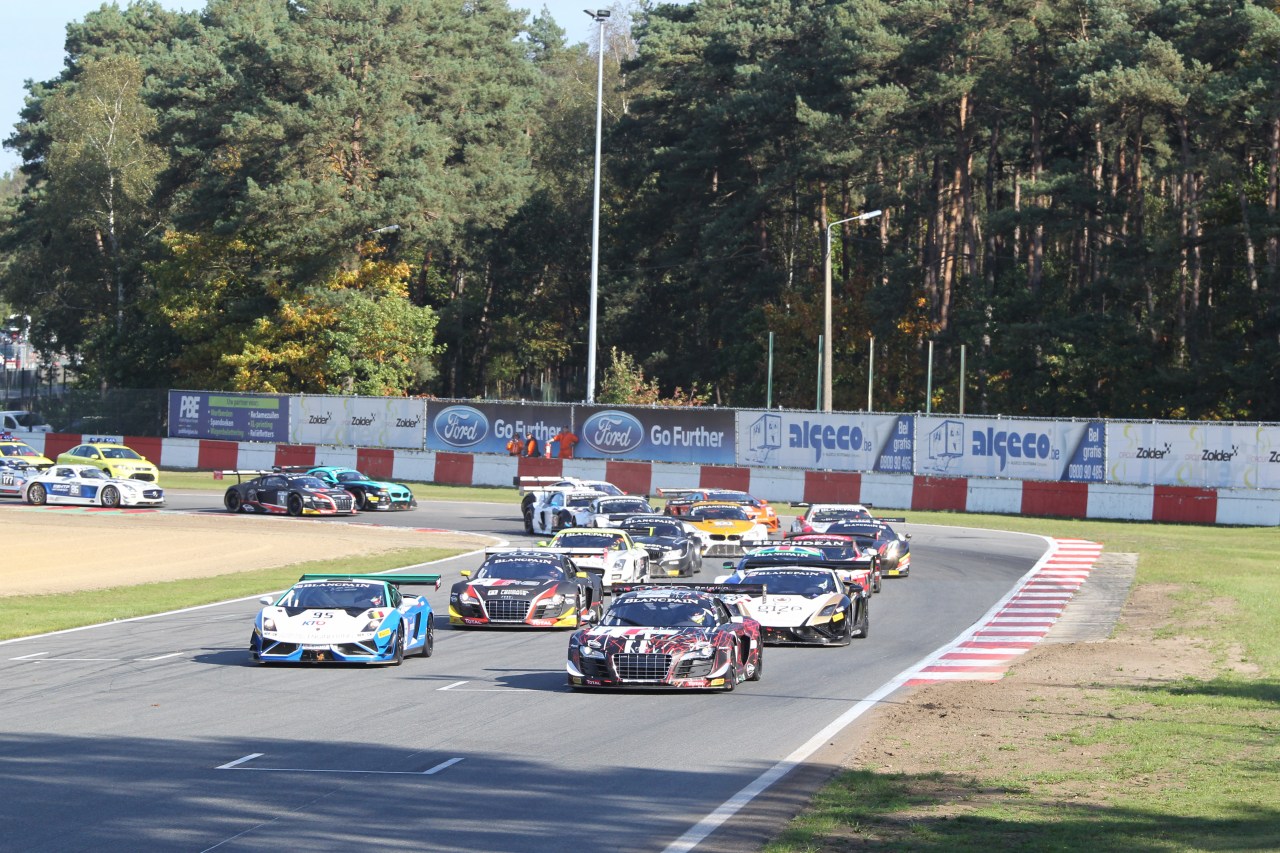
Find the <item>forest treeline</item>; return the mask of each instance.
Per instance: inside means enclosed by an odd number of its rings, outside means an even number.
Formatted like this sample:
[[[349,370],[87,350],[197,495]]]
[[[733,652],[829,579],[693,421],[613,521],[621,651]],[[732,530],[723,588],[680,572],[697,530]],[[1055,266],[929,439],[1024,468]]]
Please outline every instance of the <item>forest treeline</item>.
[[[824,244],[828,226],[875,208],[881,217],[831,227],[836,409],[864,409],[874,341],[874,409],[956,411],[962,378],[967,414],[1280,420],[1275,388],[1280,370],[1280,17],[1275,3],[1246,0],[898,0],[702,0],[682,5],[615,4],[601,45],[571,44],[545,10],[530,17],[498,0],[210,0],[200,12],[172,12],[151,1],[104,7],[68,27],[64,72],[30,85],[26,108],[7,143],[25,162],[0,193],[0,300],[32,318],[34,341],[67,352],[84,387],[177,387],[290,392],[584,398],[587,354],[597,58],[605,53],[599,345],[650,398],[744,406],[814,406],[824,301]]]

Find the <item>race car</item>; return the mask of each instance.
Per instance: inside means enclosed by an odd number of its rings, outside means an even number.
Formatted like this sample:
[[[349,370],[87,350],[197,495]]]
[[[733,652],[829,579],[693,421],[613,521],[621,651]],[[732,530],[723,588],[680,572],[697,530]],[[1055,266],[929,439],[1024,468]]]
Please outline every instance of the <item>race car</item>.
[[[649,577],[690,577],[701,571],[703,561],[701,541],[683,521],[668,516],[650,514],[630,516],[622,519],[616,527],[629,533],[633,541],[645,548],[649,556]]]
[[[91,465],[102,470],[106,476],[133,479],[149,482],[157,482],[159,477],[158,468],[144,457],[125,445],[109,443],[91,443],[78,445],[58,455],[55,464],[80,465]]]
[[[761,627],[757,620],[736,613],[720,598],[710,592],[679,587],[623,586],[599,624],[581,629],[570,636],[567,665],[568,684],[574,688],[682,688],[732,690],[743,680],[759,680],[762,673]]]
[[[750,517],[743,506],[735,503],[699,502],[690,506],[686,512],[678,516],[693,527],[702,544],[703,557],[734,557],[742,555],[746,549],[766,545],[769,540],[768,528]]]
[[[604,496],[596,498],[589,507],[592,517],[589,522],[592,526],[603,527],[617,527],[619,522],[629,517],[639,515],[655,515],[656,511],[643,496]]]
[[[307,469],[306,473],[313,475],[329,486],[343,489],[351,493],[355,499],[357,510],[364,511],[408,510],[418,506],[412,491],[407,485],[373,480],[358,470],[344,467],[319,466]]]
[[[11,460],[19,460],[35,468],[46,469],[53,464],[52,460],[38,453],[34,449],[11,433],[7,432],[0,432],[0,458]]]
[[[788,535],[795,535],[826,532],[830,524],[837,521],[852,520],[871,520],[870,505],[858,504],[841,504],[792,502],[791,507],[805,507],[805,511],[794,518]]]
[[[767,502],[742,491],[726,489],[667,489],[657,489],[658,495],[669,498],[663,510],[665,514],[680,516],[685,515],[700,502],[736,503],[742,506],[750,518],[763,524],[771,532],[776,532],[779,528],[779,518],[775,509]]]
[[[881,573],[886,577],[905,577],[909,575],[910,567],[910,534],[900,534],[891,527],[889,523],[905,523],[906,518],[877,518],[871,521],[846,521],[833,523],[828,529],[827,533],[853,536],[860,547],[875,550],[879,555]]]
[[[267,595],[259,600],[264,606],[256,617],[249,647],[252,659],[260,663],[321,662],[399,665],[407,654],[415,652],[430,658],[434,644],[433,611],[425,595],[402,595],[400,585],[427,585],[439,589],[440,575],[373,575],[338,572],[306,574],[278,599]]]
[[[41,470],[29,464],[24,459],[0,457],[0,495],[11,497],[22,498],[25,483],[39,474]]]
[[[537,534],[550,534],[569,527],[585,527],[592,526],[595,515],[592,506],[597,498],[604,496],[602,492],[574,487],[557,487],[548,489],[539,494],[531,508],[532,517],[527,526],[530,532]]]
[[[111,508],[126,507],[159,507],[165,504],[164,491],[157,485],[136,480],[109,477],[100,469],[91,465],[69,465],[59,463],[23,482],[21,498],[31,505],[79,505]]]
[[[780,565],[742,568],[731,575],[716,579],[721,583],[765,590],[767,594],[749,596],[739,604],[761,624],[763,641],[769,643],[793,643],[827,645],[848,645],[854,637],[865,638],[869,633],[869,591],[859,585],[845,582],[836,571],[822,560],[797,559]]]
[[[623,491],[608,481],[591,480],[569,477],[535,476],[515,477],[515,484],[523,496],[521,502],[521,510],[526,534],[535,533],[533,525],[534,507],[537,502],[545,499],[545,493],[552,490],[576,489],[594,491],[606,495],[623,495]]]
[[[880,593],[882,586],[882,575],[879,552],[873,547],[859,545],[855,537],[845,534],[815,534],[791,535],[782,544],[817,550],[829,561],[858,570],[867,570],[870,579],[872,593]]]
[[[569,557],[577,568],[598,575],[604,590],[609,591],[615,583],[634,583],[648,579],[649,557],[646,549],[633,541],[628,533],[622,530],[602,528],[569,528],[556,534],[549,543],[539,543],[544,547]]]
[[[464,580],[454,584],[450,592],[449,619],[451,625],[472,627],[483,626],[517,626],[559,628],[576,628],[585,622],[598,620],[603,611],[603,590],[599,574],[579,570],[566,555],[535,549],[492,548],[487,551],[485,560],[474,574],[469,571],[461,572]]]
[[[297,516],[312,515],[354,515],[357,511],[355,498],[346,489],[329,486],[314,475],[277,471],[218,471],[215,475],[235,475],[239,478],[249,474],[258,475],[247,481],[242,480],[228,488],[224,495],[224,507],[231,512],[257,512],[268,514]]]

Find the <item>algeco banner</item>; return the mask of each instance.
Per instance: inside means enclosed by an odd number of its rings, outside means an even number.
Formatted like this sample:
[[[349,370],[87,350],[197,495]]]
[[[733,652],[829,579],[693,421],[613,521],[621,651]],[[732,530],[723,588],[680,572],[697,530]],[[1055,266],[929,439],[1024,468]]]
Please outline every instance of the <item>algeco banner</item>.
[[[446,402],[433,400],[428,403],[426,411],[427,423],[426,446],[429,450],[477,453],[507,453],[506,444],[513,437],[524,440],[531,433],[541,447],[564,427],[572,428],[572,407],[564,405],[476,402]]]
[[[308,396],[293,396],[294,413],[288,439],[292,444],[422,449],[425,424],[425,400],[409,398],[356,397],[336,396]]]
[[[289,440],[290,402],[288,397],[276,395],[261,395],[214,392],[169,390],[169,407],[168,432],[170,437],[217,439],[232,441],[258,441],[283,443]]]
[[[1280,427],[1272,425],[1193,422],[1130,423],[1112,422],[1107,424],[1109,481],[1120,483],[1175,485],[1208,488],[1280,488]]]
[[[842,413],[743,411],[737,413],[737,459],[739,464],[850,471],[881,471],[899,473],[911,473],[914,424],[910,415],[880,415],[868,413]]]
[[[960,477],[995,477],[1019,479],[1088,482],[1104,482],[1106,475],[1106,433],[1103,421],[1074,422],[981,418],[916,416],[915,474]]]
[[[732,411],[696,407],[684,408],[652,409],[636,407],[614,408],[573,406],[579,441],[575,455],[587,458],[625,459],[731,465],[735,464],[735,419]]]

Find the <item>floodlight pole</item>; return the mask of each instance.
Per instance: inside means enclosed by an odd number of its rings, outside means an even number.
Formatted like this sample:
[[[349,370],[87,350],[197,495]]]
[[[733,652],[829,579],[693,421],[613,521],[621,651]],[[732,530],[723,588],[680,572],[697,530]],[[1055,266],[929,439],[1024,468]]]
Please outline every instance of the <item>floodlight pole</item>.
[[[832,228],[848,222],[872,219],[882,214],[882,210],[874,210],[828,224],[825,232],[824,265],[824,318],[823,335],[821,409],[826,412],[832,411],[832,264],[831,258]]]
[[[599,24],[598,55],[597,103],[595,146],[593,213],[589,312],[588,355],[586,389],[586,404],[593,404],[595,396],[597,351],[598,286],[600,195],[602,131],[603,67],[605,43],[604,25],[606,20],[611,14],[610,10],[583,10]]]

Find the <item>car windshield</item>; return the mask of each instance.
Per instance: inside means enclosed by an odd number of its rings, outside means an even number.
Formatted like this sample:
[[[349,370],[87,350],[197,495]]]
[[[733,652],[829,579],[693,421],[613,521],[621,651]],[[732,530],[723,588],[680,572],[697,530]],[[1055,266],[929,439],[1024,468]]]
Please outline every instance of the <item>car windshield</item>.
[[[105,473],[98,468],[90,467],[76,469],[76,475],[81,479],[107,479]]]
[[[624,513],[648,513],[652,510],[642,498],[622,498],[616,499],[599,500],[598,505],[598,512],[611,514]]]
[[[571,532],[558,534],[553,540],[554,547],[575,548],[621,548],[625,545],[623,538],[615,533]]]
[[[734,491],[714,491],[708,493],[708,499],[713,500],[719,500],[743,503],[753,505],[758,505],[758,501],[747,493]]]
[[[324,490],[330,488],[316,477],[312,476],[293,477],[290,482],[293,487],[309,490]]]
[[[602,493],[613,496],[620,496],[624,494],[622,490],[610,483],[602,481],[593,481],[586,484],[589,488]]]
[[[292,588],[277,602],[277,606],[293,610],[322,609],[362,610],[386,605],[385,589],[382,584],[370,582],[342,581],[326,581],[300,584]]]
[[[560,580],[565,578],[565,572],[552,561],[510,556],[490,556],[474,574],[475,579],[504,579],[531,580],[535,579]]]
[[[337,472],[336,478],[338,482],[343,483],[362,482],[370,479],[359,471],[349,470]]]
[[[829,508],[814,512],[809,522],[818,522],[829,523],[843,520],[860,519],[867,519],[871,517],[868,511],[849,508]]]
[[[38,455],[29,446],[18,444],[10,444],[6,445],[0,445],[0,454],[9,457],[33,457]]]
[[[126,447],[102,447],[100,449],[103,457],[109,459],[141,459],[140,455],[131,449]]]
[[[589,507],[596,498],[592,495],[588,495],[584,496],[570,496],[567,500],[567,506],[576,507]]]
[[[745,575],[744,582],[751,584],[763,584],[766,589],[766,595],[797,595],[812,597],[837,592],[834,578],[828,572],[821,572],[786,570],[752,570]]]
[[[685,531],[682,526],[673,522],[649,522],[628,524],[623,528],[634,536],[665,537],[681,537]]]
[[[714,610],[709,602],[699,597],[642,597],[633,596],[620,599],[611,606],[601,623],[605,626],[656,627],[698,627],[709,628],[717,625]]]
[[[750,519],[741,507],[724,505],[718,506],[697,506],[690,509],[689,516],[694,519],[735,520],[745,521]]]

